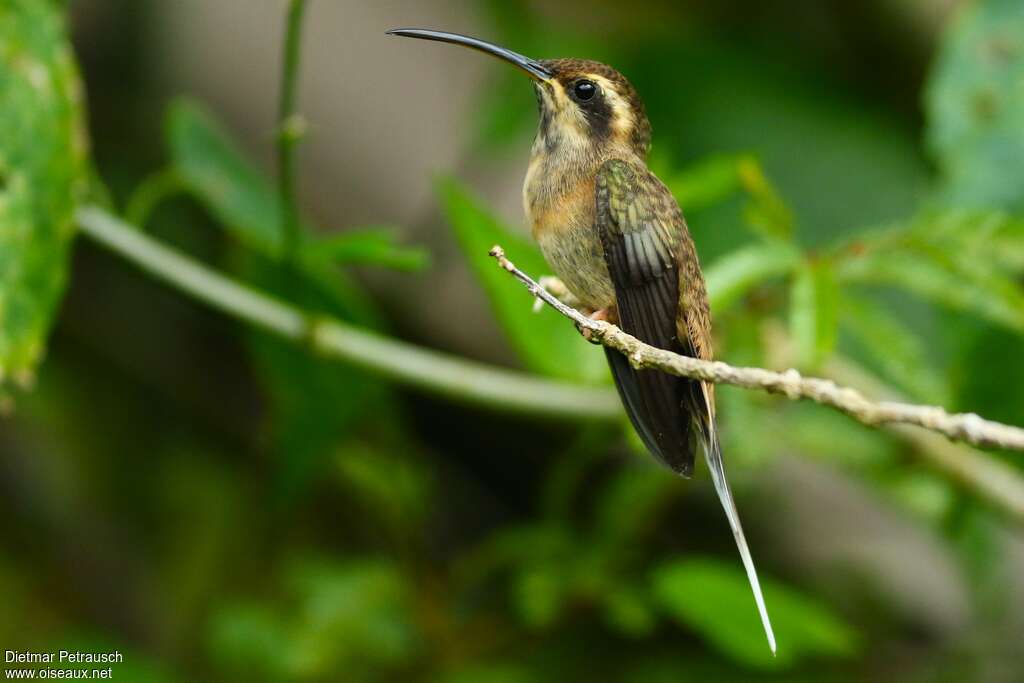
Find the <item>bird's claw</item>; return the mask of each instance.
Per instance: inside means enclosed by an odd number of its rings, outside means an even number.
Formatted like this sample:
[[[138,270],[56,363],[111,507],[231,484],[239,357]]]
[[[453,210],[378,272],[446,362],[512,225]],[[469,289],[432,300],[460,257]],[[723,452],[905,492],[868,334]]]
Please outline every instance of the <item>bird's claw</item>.
[[[597,321],[607,321],[609,317],[609,310],[606,308],[595,311],[591,309],[581,309],[582,313],[592,320]],[[601,343],[593,338],[593,330],[578,324],[577,328],[582,336],[589,342],[595,344]]]

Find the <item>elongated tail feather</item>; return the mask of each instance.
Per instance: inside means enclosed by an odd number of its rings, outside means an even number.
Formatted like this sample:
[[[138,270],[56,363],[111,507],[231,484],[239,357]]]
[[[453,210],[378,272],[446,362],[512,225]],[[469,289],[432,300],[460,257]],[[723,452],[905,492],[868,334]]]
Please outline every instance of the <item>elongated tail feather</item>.
[[[733,533],[754,597],[772,654],[776,654],[776,642],[756,571],[745,537],[730,487],[726,478],[712,407],[708,411],[708,419],[705,428],[705,457],[713,483]],[[713,406],[706,384],[702,383],[704,399],[707,406]]]
[[[694,245],[681,212],[669,189],[640,162],[612,158],[602,164],[595,181],[595,225],[600,236],[608,271],[615,289],[615,303],[621,328],[652,346],[707,360],[711,359],[711,324],[706,292]],[[633,368],[626,357],[605,349],[623,403],[638,434],[655,457],[681,475],[690,476],[693,466],[696,435],[702,439],[712,479],[734,534],[772,652],[777,649],[756,573],[725,475],[716,429],[713,387],[705,383]]]

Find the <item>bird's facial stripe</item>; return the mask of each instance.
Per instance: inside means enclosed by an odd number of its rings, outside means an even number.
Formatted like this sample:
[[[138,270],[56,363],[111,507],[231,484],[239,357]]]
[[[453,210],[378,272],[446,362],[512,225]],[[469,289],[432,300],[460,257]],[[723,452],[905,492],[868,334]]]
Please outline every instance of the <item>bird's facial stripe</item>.
[[[551,93],[547,83],[535,83],[534,87],[538,105],[539,123],[539,130],[541,137],[547,137],[554,114],[554,108]]]
[[[634,113],[630,104],[619,92],[615,84],[603,76],[596,74],[588,74],[584,76],[598,85],[610,111],[609,117],[611,130],[620,135],[627,136],[631,133],[635,125]]]
[[[566,134],[588,135],[595,138],[606,138],[613,135],[618,138],[625,139],[631,135],[635,125],[635,118],[630,104],[619,92],[615,83],[599,73],[581,73],[569,79],[553,79],[547,83],[542,96],[546,96],[542,106],[547,106],[556,114],[559,124],[567,129]],[[569,92],[582,79],[591,81],[598,86],[599,94],[587,102],[577,102]]]
[[[584,72],[565,78],[555,78],[536,85],[540,109],[540,122],[538,142],[550,152],[556,148],[567,149],[584,149],[604,140],[628,141],[635,128],[635,116],[628,100],[619,91],[615,82],[597,73]],[[580,101],[572,95],[573,89],[580,80],[589,80],[596,84],[600,92],[590,100]]]
[[[568,137],[574,139],[581,134],[586,122],[582,114],[569,97],[562,82],[553,79],[537,87],[541,110],[541,123],[540,132],[542,137],[548,140]]]
[[[562,83],[558,79],[553,79],[547,83],[551,88],[544,94],[548,95],[548,101],[554,110],[559,111],[563,110],[569,102],[568,96]]]

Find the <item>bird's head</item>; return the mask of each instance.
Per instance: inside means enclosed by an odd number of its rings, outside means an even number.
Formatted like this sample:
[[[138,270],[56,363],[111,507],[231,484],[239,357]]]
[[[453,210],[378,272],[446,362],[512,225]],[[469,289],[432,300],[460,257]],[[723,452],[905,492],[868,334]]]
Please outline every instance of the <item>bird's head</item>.
[[[615,69],[599,62],[579,59],[560,59],[534,60],[494,44],[459,34],[421,29],[393,29],[388,34],[452,43],[481,51],[499,58],[517,67],[533,80],[539,103],[540,117],[536,151],[549,153],[584,154],[627,150],[645,159],[650,144],[650,127],[642,100],[627,79]]]

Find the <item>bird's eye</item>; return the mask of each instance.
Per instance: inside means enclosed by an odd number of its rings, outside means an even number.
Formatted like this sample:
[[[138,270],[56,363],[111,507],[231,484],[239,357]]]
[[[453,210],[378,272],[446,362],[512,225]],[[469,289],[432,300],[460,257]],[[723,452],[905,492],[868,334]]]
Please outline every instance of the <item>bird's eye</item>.
[[[587,101],[592,99],[597,92],[597,88],[596,84],[589,80],[578,80],[574,86],[573,91],[576,98],[581,101]]]

